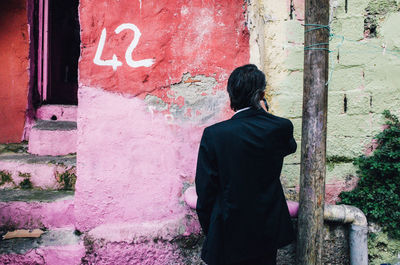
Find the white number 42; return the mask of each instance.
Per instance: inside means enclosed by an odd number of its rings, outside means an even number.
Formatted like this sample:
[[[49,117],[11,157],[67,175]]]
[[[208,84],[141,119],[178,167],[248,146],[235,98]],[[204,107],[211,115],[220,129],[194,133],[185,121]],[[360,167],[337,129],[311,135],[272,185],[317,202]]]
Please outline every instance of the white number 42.
[[[136,61],[132,59],[132,54],[134,50],[138,44],[141,34],[139,29],[134,24],[126,23],[122,24],[115,29],[115,33],[118,34],[122,31],[128,29],[134,31],[134,37],[132,41],[126,51],[125,56],[126,63],[131,67],[135,68],[140,67],[149,67],[155,63],[155,59],[145,59]],[[112,59],[108,60],[102,60],[101,57],[105,43],[106,37],[106,31],[105,27],[102,31],[99,43],[96,52],[95,56],[93,60],[94,64],[101,66],[111,66],[115,72],[119,66],[122,66],[122,62],[118,60],[117,56],[114,53]]]

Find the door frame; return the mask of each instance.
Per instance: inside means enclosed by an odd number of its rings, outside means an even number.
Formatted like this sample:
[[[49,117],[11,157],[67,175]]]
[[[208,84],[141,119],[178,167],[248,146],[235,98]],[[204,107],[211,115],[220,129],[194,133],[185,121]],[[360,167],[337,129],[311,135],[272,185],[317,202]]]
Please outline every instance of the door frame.
[[[38,52],[38,85],[38,90],[40,97],[40,102],[45,102],[48,97],[48,89],[49,81],[48,83],[49,65],[49,33],[49,0],[39,0],[39,8],[38,12],[39,24]]]

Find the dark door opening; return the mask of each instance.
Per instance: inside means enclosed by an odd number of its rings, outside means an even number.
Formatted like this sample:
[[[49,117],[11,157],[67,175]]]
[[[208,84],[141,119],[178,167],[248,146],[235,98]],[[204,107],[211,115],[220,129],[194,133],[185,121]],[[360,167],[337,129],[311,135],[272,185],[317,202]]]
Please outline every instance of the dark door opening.
[[[52,104],[75,105],[78,103],[77,97],[78,83],[78,62],[80,54],[80,29],[78,12],[79,0],[40,0],[36,2],[38,13],[38,36],[37,73],[38,78],[37,85],[41,104]]]
[[[79,0],[49,0],[49,21],[48,25],[49,29],[48,36],[49,42],[48,49],[48,82],[46,102],[50,104],[77,104],[78,74],[78,63],[80,52],[80,29],[78,13]]]

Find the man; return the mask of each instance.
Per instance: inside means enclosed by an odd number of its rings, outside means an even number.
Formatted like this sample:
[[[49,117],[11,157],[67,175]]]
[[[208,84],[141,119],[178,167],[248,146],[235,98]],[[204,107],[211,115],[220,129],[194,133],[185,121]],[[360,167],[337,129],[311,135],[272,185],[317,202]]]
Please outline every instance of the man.
[[[284,156],[295,152],[297,146],[293,136],[293,125],[289,120],[272,115],[261,107],[260,101],[264,99],[266,83],[265,76],[255,65],[245,65],[234,70],[229,78],[227,87],[232,109],[237,112],[231,119],[212,125],[204,130],[199,150],[196,174],[196,190],[198,197],[196,209],[201,226],[206,236],[202,251],[202,259],[209,265],[219,264],[247,264],[251,265],[276,264],[276,255],[277,249],[290,243],[295,237],[286,202],[280,181],[280,175]]]

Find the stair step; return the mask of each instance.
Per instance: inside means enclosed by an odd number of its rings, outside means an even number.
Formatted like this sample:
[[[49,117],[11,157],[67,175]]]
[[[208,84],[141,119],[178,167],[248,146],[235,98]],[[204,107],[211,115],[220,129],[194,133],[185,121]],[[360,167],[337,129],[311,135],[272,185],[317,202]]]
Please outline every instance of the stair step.
[[[76,130],[77,128],[77,123],[74,121],[54,121],[42,120],[38,120],[34,126],[33,125],[33,129],[41,130],[60,131],[67,131]]]
[[[48,120],[67,121],[76,121],[77,119],[77,106],[73,105],[44,105],[40,107],[39,107],[36,112],[36,117],[41,120]]]
[[[73,191],[61,191],[39,190],[0,190],[0,228],[11,230],[18,229],[24,229],[45,228],[49,229],[69,226],[73,226],[75,222],[74,213],[74,208]]]
[[[85,248],[80,236],[77,235],[73,229],[57,229],[47,231],[38,238],[19,238],[3,240],[1,238],[0,249],[0,264],[51,264],[80,264],[81,259],[85,254]],[[4,230],[2,234],[6,234]]]
[[[1,154],[0,155],[0,189],[9,188],[29,188],[30,183],[33,188],[52,189],[57,189],[70,188],[64,184],[69,184],[64,181],[66,176],[72,179],[76,178],[75,170],[76,160],[76,155],[58,156],[39,156],[26,153],[14,153],[6,152]]]
[[[77,123],[73,121],[58,121],[38,120],[31,130],[29,138],[28,151],[29,153],[39,155],[49,155],[54,156],[65,155],[73,153],[76,153],[77,143]]]

